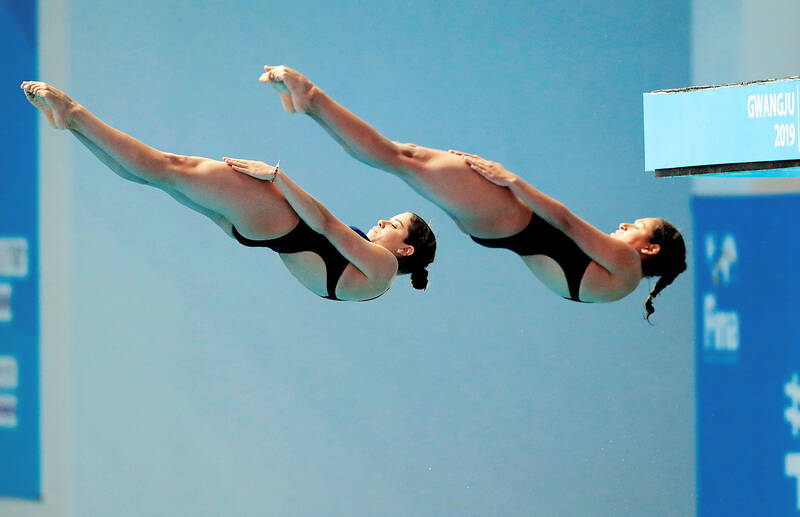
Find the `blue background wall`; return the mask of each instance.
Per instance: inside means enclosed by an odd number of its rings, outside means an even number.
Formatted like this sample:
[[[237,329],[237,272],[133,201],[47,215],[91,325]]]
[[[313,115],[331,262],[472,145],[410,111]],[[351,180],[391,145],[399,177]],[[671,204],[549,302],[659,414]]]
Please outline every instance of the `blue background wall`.
[[[2,80],[0,86],[1,109],[6,122],[0,130],[0,245],[0,279],[3,293],[3,314],[0,318],[0,423],[0,495],[38,499],[40,494],[39,391],[39,271],[38,261],[37,158],[36,115],[18,98],[19,77],[36,75],[37,51],[35,3],[18,3],[5,0],[0,2],[0,45],[4,50]]]
[[[796,214],[800,179],[731,179],[698,178],[693,181],[693,191],[714,197],[700,197],[693,202],[695,252],[697,259],[695,277],[697,332],[696,346],[697,406],[697,515],[792,515],[798,512],[797,455],[797,437],[793,435],[791,421],[797,419],[796,394],[792,391],[798,340],[796,285],[793,259],[800,247],[795,226],[785,222]],[[796,75],[800,64],[800,56],[789,50],[800,45],[800,34],[794,29],[800,16],[800,3],[781,0],[733,0],[724,3],[692,1],[692,84],[712,84]],[[716,285],[711,273],[718,258],[730,259],[732,249],[737,249],[726,280],[722,275]],[[737,245],[722,254],[725,241]],[[737,194],[748,197],[718,197],[722,194]]]
[[[695,249],[699,252],[695,274],[696,298],[696,328],[698,510],[698,516],[791,515],[800,509],[797,460],[800,393],[797,389],[799,328],[796,316],[796,294],[800,288],[798,279],[786,273],[794,268],[797,254],[784,251],[796,245],[798,234],[794,226],[784,223],[796,214],[800,196],[785,194],[769,196],[697,197],[692,204],[695,221]]]
[[[580,305],[561,300],[541,286],[512,254],[477,247],[438,210],[395,179],[353,161],[309,119],[285,115],[274,92],[256,81],[263,64],[287,64],[301,71],[393,139],[474,152],[499,161],[600,228],[651,215],[668,217],[690,237],[689,184],[680,180],[656,180],[643,173],[641,91],[688,84],[688,3],[663,1],[633,6],[622,1],[506,3],[484,2],[391,3],[303,2],[287,3],[144,1],[133,4],[72,0],[70,8],[70,94],[108,122],[159,148],[177,153],[275,160],[346,222],[362,226],[408,208],[433,218],[440,248],[427,293],[416,293],[401,280],[386,296],[367,304],[335,304],[300,289],[274,255],[238,246],[200,216],[186,211],[162,193],[120,180],[75,143],[72,244],[73,501],[76,515],[445,515],[688,515],[694,508],[694,469],[691,280],[686,274],[658,298],[654,328],[641,321],[648,282],[627,299],[612,305]]]

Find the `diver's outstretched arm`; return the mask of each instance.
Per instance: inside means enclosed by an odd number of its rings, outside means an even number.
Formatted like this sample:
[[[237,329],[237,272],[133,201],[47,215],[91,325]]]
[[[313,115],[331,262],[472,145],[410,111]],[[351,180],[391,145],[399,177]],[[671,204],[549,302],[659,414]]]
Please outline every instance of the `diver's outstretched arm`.
[[[570,223],[569,210],[562,203],[538,190],[515,174],[509,171],[500,163],[487,160],[477,155],[454,150],[450,150],[449,152],[462,158],[467,165],[475,172],[496,185],[507,188],[519,199],[534,212],[553,226],[566,233],[566,228]]]
[[[289,178],[287,174],[279,169],[279,164],[274,166],[260,161],[237,158],[223,157],[223,161],[235,171],[260,180],[272,183],[280,190],[299,217],[311,228],[322,234],[328,226],[337,219],[323,204]]]
[[[265,66],[265,71],[258,80],[270,84],[280,93],[283,106],[289,113],[305,113],[319,123],[347,152],[360,161],[372,166],[394,173],[405,172],[409,161],[403,157],[402,144],[391,141],[364,121],[329,97],[326,93],[297,71],[284,66]]]
[[[281,192],[287,201],[298,215],[310,228],[323,235],[357,268],[368,278],[375,280],[379,279],[381,283],[391,280],[396,272],[397,262],[391,252],[362,238],[337,218],[320,202],[296,183],[277,167],[258,161],[224,157],[223,160],[234,170],[251,177],[273,183]]]
[[[536,214],[571,238],[592,259],[611,273],[630,271],[635,261],[640,260],[637,254],[631,252],[632,247],[606,234],[573,213],[562,203],[538,190],[515,174],[507,170],[502,164],[490,161],[476,155],[451,150],[450,152],[461,157],[469,165],[471,169],[496,185],[507,188]]]

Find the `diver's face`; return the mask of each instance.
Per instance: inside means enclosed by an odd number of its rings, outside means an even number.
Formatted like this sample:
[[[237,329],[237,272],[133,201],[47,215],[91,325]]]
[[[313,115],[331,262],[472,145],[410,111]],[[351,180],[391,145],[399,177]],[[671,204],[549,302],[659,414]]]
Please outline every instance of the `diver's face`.
[[[390,251],[397,254],[397,250],[409,246],[404,242],[408,237],[408,228],[411,218],[411,213],[405,212],[394,216],[388,219],[381,219],[367,233],[368,238],[374,243],[379,244],[385,247]]]
[[[654,230],[659,224],[659,220],[655,218],[645,218],[636,220],[632,223],[621,223],[616,231],[609,235],[614,238],[622,241],[630,245],[638,250],[649,247],[651,238]]]

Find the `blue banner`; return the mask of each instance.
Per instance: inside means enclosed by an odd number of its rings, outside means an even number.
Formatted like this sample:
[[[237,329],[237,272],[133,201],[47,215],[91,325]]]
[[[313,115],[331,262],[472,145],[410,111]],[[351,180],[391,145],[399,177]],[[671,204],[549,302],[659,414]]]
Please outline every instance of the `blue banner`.
[[[693,199],[696,303],[697,474],[699,517],[774,515],[800,515],[800,320],[797,316],[800,305],[800,278],[797,273],[800,250],[800,227],[795,223],[800,207],[800,196],[796,195],[735,197],[700,197]]]
[[[5,122],[0,140],[0,169],[2,173],[0,184],[0,495],[35,499],[40,497],[39,365],[38,209],[37,134],[37,111],[29,105],[18,86],[23,80],[36,78],[37,48],[36,41],[36,1],[0,0],[0,46],[3,50],[3,79],[0,83],[0,101]]]
[[[665,169],[722,164],[800,160],[800,80],[787,80],[699,89],[674,90],[644,94],[645,170]]]

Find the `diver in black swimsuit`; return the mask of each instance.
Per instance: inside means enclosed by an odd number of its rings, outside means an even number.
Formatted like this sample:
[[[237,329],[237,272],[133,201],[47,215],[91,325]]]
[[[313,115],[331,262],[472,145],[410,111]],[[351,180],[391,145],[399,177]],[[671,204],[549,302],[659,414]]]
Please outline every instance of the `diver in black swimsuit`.
[[[250,247],[266,247],[280,254],[291,254],[306,251],[314,252],[321,258],[325,265],[327,294],[322,297],[333,300],[340,300],[336,296],[336,287],[340,278],[350,262],[346,259],[324,235],[313,230],[301,219],[295,227],[288,233],[278,238],[262,240],[251,240],[241,235],[233,225],[232,229],[233,235],[240,244]],[[357,227],[349,226],[353,231],[361,237],[369,241],[368,236]]]
[[[259,81],[272,85],[279,93],[284,108],[291,113],[304,113],[311,117],[356,159],[397,176],[420,194],[440,207],[451,217],[460,229],[482,246],[507,248],[516,252],[535,276],[557,294],[571,300],[587,302],[608,302],[617,300],[633,292],[644,277],[660,276],[645,304],[648,317],[653,311],[653,299],[685,269],[685,245],[681,234],[668,222],[659,218],[643,218],[631,223],[621,223],[617,231],[609,234],[601,231],[575,215],[561,203],[539,191],[499,164],[471,154],[427,148],[413,144],[391,141],[331,98],[303,75],[285,66],[265,66]]]
[[[419,216],[408,212],[381,221],[369,231],[366,239],[333,216],[330,211],[290,179],[284,171],[262,162],[227,158],[223,161],[161,152],[107,125],[62,92],[42,82],[24,82],[21,86],[28,100],[42,112],[54,128],[70,130],[93,154],[120,176],[131,181],[159,188],[184,205],[210,218],[231,236],[248,245],[270,245],[277,251],[288,270],[307,288],[318,295],[335,300],[361,301],[375,298],[387,291],[396,275],[410,273],[413,287],[423,290],[427,284],[427,266],[433,261],[436,243],[430,228]]]
[[[543,255],[552,258],[561,267],[568,286],[569,296],[564,298],[580,302],[579,293],[582,280],[585,272],[592,260],[572,239],[549,224],[532,211],[530,221],[523,230],[512,236],[501,238],[482,238],[471,236],[473,241],[483,246],[491,248],[503,248],[511,250],[521,256]]]

